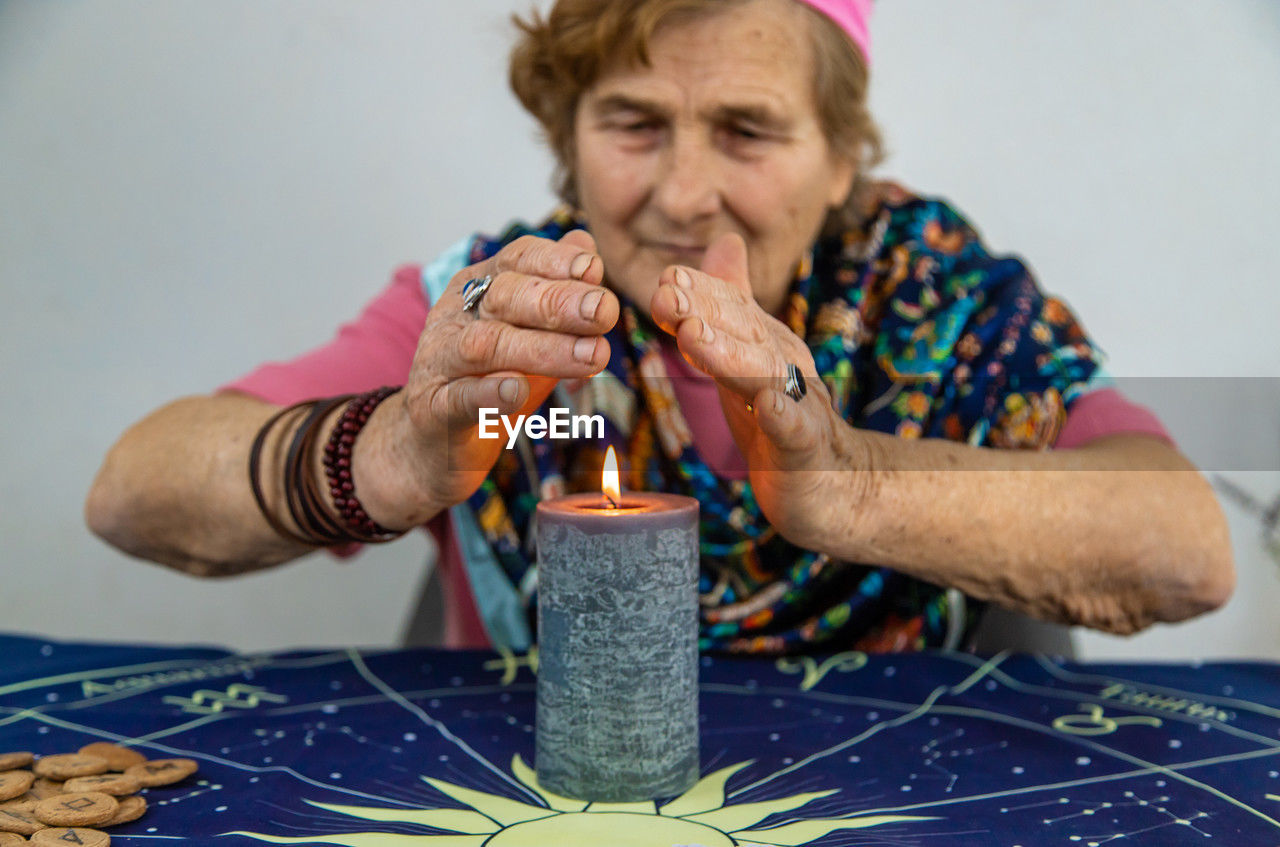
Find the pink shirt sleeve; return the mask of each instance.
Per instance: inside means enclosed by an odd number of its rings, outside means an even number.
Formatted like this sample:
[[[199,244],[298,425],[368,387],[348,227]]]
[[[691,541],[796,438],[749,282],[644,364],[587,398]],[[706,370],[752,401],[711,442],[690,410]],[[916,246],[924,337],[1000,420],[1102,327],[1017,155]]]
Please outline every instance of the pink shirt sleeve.
[[[1118,434],[1139,434],[1153,436],[1174,445],[1174,441],[1158,419],[1149,409],[1131,402],[1114,388],[1098,388],[1087,393],[1075,400],[1068,413],[1066,421],[1055,444],[1055,449],[1069,449],[1079,447],[1097,438]]]
[[[245,376],[220,387],[219,391],[238,391],[278,405],[286,405],[306,399],[367,391],[385,385],[402,385],[407,379],[428,309],[421,281],[421,268],[416,265],[406,265],[397,269],[390,284],[368,304],[358,318],[342,326],[330,342],[290,361],[263,364]]]

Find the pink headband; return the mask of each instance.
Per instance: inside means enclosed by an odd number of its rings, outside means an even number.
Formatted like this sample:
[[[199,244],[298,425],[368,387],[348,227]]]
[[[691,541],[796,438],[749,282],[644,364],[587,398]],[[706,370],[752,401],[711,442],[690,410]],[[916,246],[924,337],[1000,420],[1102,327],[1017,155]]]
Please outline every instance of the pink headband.
[[[830,18],[845,31],[862,53],[869,66],[871,62],[870,38],[868,25],[872,9],[872,0],[800,0]]]

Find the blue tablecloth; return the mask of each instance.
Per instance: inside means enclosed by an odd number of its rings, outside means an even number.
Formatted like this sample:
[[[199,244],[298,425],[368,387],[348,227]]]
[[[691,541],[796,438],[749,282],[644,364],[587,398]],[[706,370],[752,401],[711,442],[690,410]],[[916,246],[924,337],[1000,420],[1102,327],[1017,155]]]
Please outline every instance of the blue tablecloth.
[[[776,660],[702,659],[702,781],[686,795],[646,804],[590,805],[542,792],[533,778],[535,657],[432,650],[333,650],[243,655],[216,649],[77,644],[0,636],[0,751],[64,752],[103,739],[134,745],[151,758],[191,757],[202,765],[198,777],[176,787],[150,790],[148,816],[112,831],[115,844],[189,843],[238,847],[268,843],[506,847],[517,845],[988,845],[1213,844],[1280,845],[1280,667],[1263,663],[1084,665],[1035,656],[938,654]]]

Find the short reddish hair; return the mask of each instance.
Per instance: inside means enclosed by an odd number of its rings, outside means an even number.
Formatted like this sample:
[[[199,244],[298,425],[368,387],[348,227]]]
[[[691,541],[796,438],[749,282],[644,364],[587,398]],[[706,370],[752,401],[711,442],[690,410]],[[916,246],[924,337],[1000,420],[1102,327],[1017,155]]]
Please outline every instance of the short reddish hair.
[[[521,34],[510,56],[509,86],[526,109],[538,120],[557,161],[554,187],[563,201],[577,205],[573,147],[575,114],[580,97],[611,66],[618,62],[649,65],[648,45],[660,26],[688,16],[715,14],[730,6],[759,0],[557,0],[545,18],[535,10],[528,19],[512,17]],[[868,66],[861,52],[837,25],[806,4],[795,4],[809,18],[814,69],[814,97],[822,130],[834,151],[855,165],[857,180],[846,205],[828,215],[827,231],[845,230],[860,221],[865,176],[882,158],[881,134],[867,110]]]

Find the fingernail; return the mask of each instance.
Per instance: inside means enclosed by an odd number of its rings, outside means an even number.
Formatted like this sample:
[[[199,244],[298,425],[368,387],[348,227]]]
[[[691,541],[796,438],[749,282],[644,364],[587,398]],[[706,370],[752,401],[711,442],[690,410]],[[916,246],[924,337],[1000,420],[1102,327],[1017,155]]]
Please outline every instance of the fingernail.
[[[592,362],[596,345],[596,338],[580,338],[574,343],[573,352],[574,358],[581,362],[588,363]]]
[[[687,271],[682,268],[677,268],[674,273],[674,278],[676,285],[687,289],[692,287],[692,280]]]
[[[591,263],[593,256],[588,253],[584,253],[577,256],[573,261],[570,267],[570,275],[580,279],[585,274]]]
[[[683,314],[689,310],[689,301],[687,295],[679,288],[672,288],[676,302],[676,308],[678,313]]]
[[[710,343],[715,339],[715,334],[709,324],[704,320],[702,323],[702,330],[700,340],[705,343]]]
[[[580,314],[585,319],[593,319],[597,311],[603,296],[603,291],[598,290],[590,292],[583,297],[580,302]]]
[[[784,410],[785,406],[785,402],[782,394],[773,391],[773,409],[776,414],[781,414]]]
[[[500,397],[503,402],[510,404],[515,402],[519,396],[520,388],[518,379],[514,378],[506,378],[500,383],[498,392]]]

